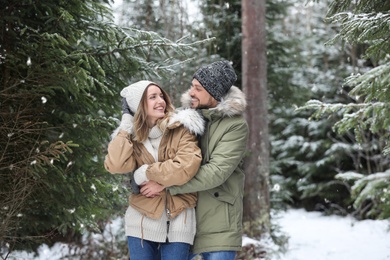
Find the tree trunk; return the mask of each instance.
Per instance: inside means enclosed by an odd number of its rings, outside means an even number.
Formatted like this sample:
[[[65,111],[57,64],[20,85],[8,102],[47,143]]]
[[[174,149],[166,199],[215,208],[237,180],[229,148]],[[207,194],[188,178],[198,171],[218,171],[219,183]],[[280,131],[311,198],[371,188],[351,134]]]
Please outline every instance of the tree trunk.
[[[245,160],[245,174],[246,172],[244,203],[244,219],[246,231],[252,237],[259,237],[270,230],[270,224],[269,177],[269,144],[268,123],[267,100],[267,70],[266,47],[266,33],[265,0],[242,0],[242,30],[243,34],[242,45],[242,85],[247,97],[248,105],[246,116],[250,129],[250,133],[247,146],[249,153]]]

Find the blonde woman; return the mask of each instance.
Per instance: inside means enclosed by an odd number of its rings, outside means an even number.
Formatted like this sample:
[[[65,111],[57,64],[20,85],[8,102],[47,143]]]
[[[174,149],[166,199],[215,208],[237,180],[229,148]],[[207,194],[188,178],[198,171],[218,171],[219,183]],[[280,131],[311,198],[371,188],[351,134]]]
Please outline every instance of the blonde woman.
[[[108,144],[108,153],[105,159],[105,168],[111,173],[124,173],[133,172],[133,177],[138,186],[152,181],[161,185],[161,190],[156,195],[149,197],[134,193],[130,195],[128,208],[125,215],[125,227],[131,260],[164,259],[187,259],[190,247],[193,243],[196,229],[195,208],[197,197],[196,193],[187,193],[173,196],[164,188],[184,184],[196,174],[202,159],[201,152],[197,144],[197,135],[201,135],[204,130],[204,122],[201,116],[193,109],[175,111],[168,95],[160,86],[153,82],[147,81],[139,81],[125,88],[120,92],[123,99],[121,124],[118,129],[114,132],[112,141]],[[148,190],[142,190],[147,194]]]

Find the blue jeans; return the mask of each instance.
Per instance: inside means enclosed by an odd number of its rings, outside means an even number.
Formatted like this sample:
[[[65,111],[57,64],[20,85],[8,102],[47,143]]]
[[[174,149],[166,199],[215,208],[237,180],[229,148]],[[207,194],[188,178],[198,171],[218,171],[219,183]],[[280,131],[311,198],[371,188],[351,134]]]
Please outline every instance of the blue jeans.
[[[200,255],[204,258],[201,259],[206,260],[234,260],[236,255],[236,251],[217,251],[213,252],[206,252],[199,254]],[[193,258],[197,256],[196,254],[191,254],[188,259],[188,260],[192,260]]]
[[[145,240],[141,240],[140,238],[132,237],[128,236],[128,246],[131,260],[172,260],[187,259],[189,255],[190,244],[177,242],[167,243],[162,243]]]

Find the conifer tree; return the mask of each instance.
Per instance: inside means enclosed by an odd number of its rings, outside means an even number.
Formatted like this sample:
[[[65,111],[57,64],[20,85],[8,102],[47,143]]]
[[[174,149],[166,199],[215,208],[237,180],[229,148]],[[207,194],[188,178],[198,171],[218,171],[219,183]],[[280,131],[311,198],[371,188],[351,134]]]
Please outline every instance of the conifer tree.
[[[191,44],[170,41],[156,33],[130,28],[121,28],[114,24],[108,1],[85,0],[81,1],[15,1],[7,0],[2,2],[0,13],[0,210],[0,246],[6,246],[8,252],[17,249],[34,249],[44,242],[49,245],[59,240],[77,241],[82,231],[89,230],[99,231],[99,223],[113,214],[123,212],[123,208],[127,203],[127,191],[121,192],[127,187],[120,183],[124,177],[112,176],[104,170],[103,165],[105,151],[110,134],[117,125],[120,114],[120,102],[119,91],[135,77],[158,77],[169,74],[170,68],[175,62],[170,56],[182,61],[186,60],[185,52],[192,49]],[[160,60],[152,61],[147,58],[151,55],[160,56]]]
[[[343,76],[348,74],[349,67],[345,65],[342,52],[335,46],[331,48],[324,48],[323,43],[328,36],[334,34],[331,28],[323,22],[323,13],[327,7],[326,2],[315,4],[304,4],[297,1],[292,1],[282,24],[277,30],[285,34],[278,34],[279,37],[289,37],[293,38],[291,47],[287,49],[290,53],[288,70],[293,70],[293,76],[288,83],[280,83],[281,87],[288,85],[295,91],[287,92],[289,100],[283,95],[284,91],[280,89],[276,97],[280,96],[279,102],[275,102],[271,109],[272,117],[270,129],[272,133],[272,168],[275,190],[289,190],[290,193],[280,198],[295,206],[304,207],[309,210],[319,209],[323,210],[337,205],[341,208],[349,206],[345,200],[347,191],[342,182],[335,182],[334,177],[337,173],[336,168],[342,164],[346,166],[345,153],[336,148],[341,141],[335,136],[329,136],[331,129],[331,120],[325,120],[314,122],[307,119],[307,112],[295,112],[295,107],[303,105],[305,100],[315,97],[323,97],[327,99],[343,99],[343,93],[339,93],[337,87]],[[279,68],[283,72],[286,68]],[[338,158],[343,158],[342,163]]]
[[[350,98],[348,102],[338,103],[331,103],[324,100],[312,100],[300,109],[314,109],[313,118],[339,114],[343,117],[334,124],[334,130],[342,134],[352,131],[360,146],[362,154],[366,154],[367,149],[376,151],[376,156],[364,157],[360,163],[368,166],[361,170],[338,173],[337,178],[351,185],[351,192],[355,209],[359,211],[359,216],[365,218],[388,218],[390,214],[390,175],[388,171],[389,161],[379,153],[388,154],[390,150],[388,141],[390,136],[389,128],[390,124],[389,117],[389,101],[390,69],[390,46],[389,35],[390,5],[388,1],[375,0],[371,1],[366,0],[356,1],[345,0],[341,1],[333,1],[327,14],[328,20],[338,26],[339,32],[329,43],[330,45],[341,39],[345,44],[354,46],[351,58],[354,62],[355,70],[350,76],[346,77],[342,89],[348,93]]]

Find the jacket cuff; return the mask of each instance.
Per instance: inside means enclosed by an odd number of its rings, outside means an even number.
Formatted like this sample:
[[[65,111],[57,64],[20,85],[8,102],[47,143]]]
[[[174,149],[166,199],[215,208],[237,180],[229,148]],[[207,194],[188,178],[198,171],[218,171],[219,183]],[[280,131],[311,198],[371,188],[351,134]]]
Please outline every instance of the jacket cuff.
[[[145,164],[138,168],[134,173],[134,179],[138,186],[145,182],[149,181],[149,180],[146,175],[146,171],[149,165]]]

